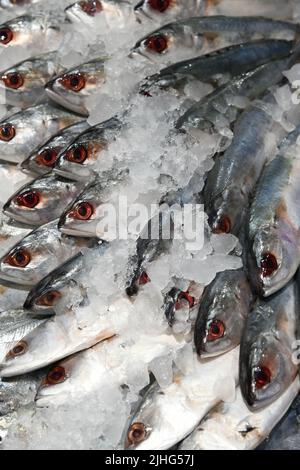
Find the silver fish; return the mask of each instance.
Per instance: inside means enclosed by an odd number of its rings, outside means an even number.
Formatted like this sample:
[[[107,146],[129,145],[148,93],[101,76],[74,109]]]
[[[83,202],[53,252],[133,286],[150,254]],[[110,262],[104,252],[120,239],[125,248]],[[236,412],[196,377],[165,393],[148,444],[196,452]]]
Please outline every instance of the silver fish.
[[[86,100],[98,92],[106,81],[106,76],[105,63],[108,58],[98,58],[82,64],[67,71],[63,74],[56,77],[47,84],[45,90],[50,99],[70,110],[85,116],[89,115],[86,105]]]
[[[258,410],[272,403],[284,393],[298,375],[298,366],[293,359],[293,355],[299,323],[299,298],[298,285],[292,281],[282,290],[266,300],[258,300],[252,311],[248,315],[241,344],[240,361],[240,385],[243,396],[249,408],[254,410]]]
[[[298,140],[300,133],[300,125],[282,142],[278,154],[265,168],[260,178],[250,210],[249,231],[249,243],[250,247],[249,260],[249,269],[252,281],[257,290],[265,296],[270,295],[283,287],[294,275],[300,263],[300,241],[299,237],[300,223],[300,215],[297,203],[299,196],[299,173],[300,165]]]
[[[54,168],[55,173],[64,177],[76,180],[89,180],[94,176],[96,176],[96,163],[101,157],[102,152],[106,149],[110,142],[116,139],[122,124],[116,117],[92,127],[83,132],[77,137],[72,142],[59,156]]]
[[[197,353],[202,358],[213,357],[224,353],[239,345],[247,316],[250,310],[251,304],[253,297],[249,283],[243,269],[237,270],[228,270],[217,274],[215,279],[204,291],[201,300],[195,327],[194,339]]]
[[[57,218],[65,208],[82,190],[84,185],[81,183],[68,180],[50,175],[46,175],[36,179],[24,186],[13,195],[5,204],[3,208],[4,214],[15,220],[33,227],[47,223]]]
[[[132,50],[132,58],[138,54],[149,59],[166,65],[197,56],[202,53],[206,53],[219,48],[248,41],[262,39],[277,39],[292,40],[299,34],[300,30],[299,26],[293,23],[278,21],[260,17],[243,17],[214,16],[212,17],[193,17],[167,24],[153,31],[138,41]]]
[[[24,172],[39,175],[44,175],[51,172],[63,152],[77,136],[90,127],[86,121],[80,121],[65,128],[50,138],[47,142],[37,149],[25,160],[21,163],[21,167]]]
[[[77,122],[83,119],[78,116],[72,114],[64,110],[48,104],[42,104],[37,106],[28,108],[6,118],[0,122],[0,143],[1,159],[13,163],[18,163],[26,157],[38,146],[45,142],[52,135],[56,133],[60,130]]]
[[[81,21],[86,22],[88,21],[93,22],[94,18],[100,15],[106,22],[110,23],[110,21],[119,20],[124,20],[129,17],[132,10],[132,6],[130,1],[122,0],[81,0],[83,1],[78,1],[72,4],[65,9],[66,17],[72,22],[79,22]]]
[[[53,270],[61,264],[89,245],[87,239],[72,238],[62,234],[57,227],[57,220],[53,221],[40,227],[27,235],[10,249],[0,260],[0,284],[2,279],[12,284],[20,284],[29,288],[33,286]]]
[[[221,74],[223,80],[231,78],[251,70],[256,67],[272,60],[286,57],[292,52],[293,42],[291,41],[265,39],[226,47],[202,56],[182,61],[164,68],[157,73],[145,79],[140,86],[140,92],[146,94],[151,94],[150,91],[154,88],[180,87],[190,79],[195,79],[204,82],[216,83]]]
[[[186,0],[185,2],[181,2],[170,0],[141,0],[135,5],[134,10],[139,20],[143,21],[147,19],[162,23],[168,21],[181,18],[189,17],[198,13],[200,14],[203,10],[203,4],[202,0]]]
[[[5,93],[5,101],[7,105],[16,106],[24,108],[38,104],[46,100],[46,96],[44,87],[48,81],[56,75],[61,72],[62,68],[58,63],[56,53],[53,52],[39,56],[23,61],[0,73],[0,91]]]

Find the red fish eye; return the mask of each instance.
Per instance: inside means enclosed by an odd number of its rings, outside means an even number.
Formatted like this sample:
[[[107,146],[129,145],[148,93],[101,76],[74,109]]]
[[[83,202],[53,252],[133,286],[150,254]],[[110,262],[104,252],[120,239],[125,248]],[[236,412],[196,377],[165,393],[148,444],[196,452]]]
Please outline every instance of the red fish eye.
[[[182,308],[182,300],[187,301],[189,305],[189,308],[191,308],[194,306],[195,300],[188,292],[182,292],[184,291],[180,292],[177,298],[176,304],[175,305],[175,309],[178,310]]]
[[[88,153],[86,149],[83,145],[78,145],[68,151],[66,155],[66,159],[71,162],[81,164],[87,159],[88,155]]]
[[[64,368],[60,366],[56,366],[51,369],[47,375],[45,382],[48,385],[55,385],[61,383],[65,381],[67,376],[66,377],[66,372]]]
[[[254,377],[255,385],[256,389],[260,390],[271,382],[271,373],[269,369],[267,367],[261,366],[262,367],[257,367],[254,372]]]
[[[144,285],[152,281],[150,279],[149,277],[145,271],[141,273],[138,279],[138,284],[140,285]]]
[[[10,124],[6,124],[2,126],[0,126],[0,140],[5,141],[3,142],[8,142],[10,141],[15,137],[16,133],[14,126]]]
[[[13,89],[18,89],[23,86],[24,82],[23,76],[19,73],[15,72],[13,73],[9,73],[1,77],[6,87]]]
[[[79,5],[84,12],[91,16],[94,16],[99,13],[103,10],[103,7],[100,1],[98,0],[89,0],[85,1],[81,1],[80,0]]]
[[[168,47],[168,43],[167,38],[163,35],[156,35],[148,38],[145,42],[145,46],[149,49],[154,51],[158,53],[161,53],[165,51]]]
[[[50,307],[55,305],[61,297],[61,293],[58,291],[52,290],[54,291],[49,291],[47,292],[39,298],[37,299],[36,303],[39,305]]]
[[[13,38],[13,34],[12,30],[8,27],[3,27],[5,28],[0,29],[0,43],[5,45],[11,42]]]
[[[276,257],[271,253],[264,253],[262,257],[260,263],[260,271],[262,276],[264,277],[268,277],[272,275],[278,268],[278,263]]]
[[[31,260],[31,257],[29,253],[25,250],[17,250],[16,252],[6,258],[5,262],[6,262],[12,266],[17,267],[23,268],[27,266]]]
[[[219,320],[215,320],[210,323],[207,335],[207,341],[214,341],[223,337],[225,333],[225,325]]]
[[[19,342],[8,352],[7,357],[11,357],[11,358],[23,355],[26,351],[28,347],[28,344],[24,341],[23,340]]]
[[[146,436],[146,428],[144,424],[142,423],[136,422],[131,425],[128,431],[127,436],[128,443],[131,445],[133,444],[135,445],[145,440]]]
[[[28,191],[16,197],[15,200],[16,204],[22,206],[32,209],[38,205],[40,201],[40,197],[39,197],[38,193],[37,193],[33,191]]]
[[[82,74],[78,73],[73,73],[75,74],[64,75],[60,80],[61,83],[65,88],[74,92],[78,92],[82,90],[85,87],[86,83],[85,77]]]
[[[74,210],[69,214],[74,218],[80,220],[89,220],[93,214],[94,210],[92,205],[90,203],[86,202],[81,202],[83,203],[78,204]]]
[[[58,150],[53,148],[49,148],[47,149],[46,149],[37,155],[36,160],[37,163],[41,165],[49,167],[53,167],[53,166],[56,162],[58,154]]]
[[[160,12],[163,12],[168,9],[171,3],[171,0],[148,0],[150,7]]]
[[[226,216],[221,216],[216,222],[213,227],[213,233],[218,234],[226,233],[230,233],[231,231],[231,221],[229,217],[225,215]]]

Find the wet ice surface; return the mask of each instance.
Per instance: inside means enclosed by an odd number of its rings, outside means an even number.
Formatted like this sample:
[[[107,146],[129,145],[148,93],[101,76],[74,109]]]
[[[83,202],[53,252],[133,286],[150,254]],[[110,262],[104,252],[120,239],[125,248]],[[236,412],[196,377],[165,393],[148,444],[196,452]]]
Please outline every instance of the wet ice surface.
[[[191,324],[186,328],[179,327],[173,330],[169,327],[163,311],[164,293],[173,287],[176,278],[184,291],[192,281],[200,285],[200,291],[213,280],[218,271],[241,268],[241,258],[232,254],[239,241],[232,235],[211,235],[206,224],[204,243],[200,250],[186,248],[186,241],[181,239],[174,241],[170,250],[151,263],[147,269],[151,282],[142,287],[138,296],[131,301],[124,295],[129,256],[134,253],[138,232],[130,232],[131,239],[112,242],[104,256],[80,275],[80,281],[88,290],[89,308],[74,308],[74,317],[79,327],[91,327],[104,312],[110,312],[108,320],[118,336],[78,355],[86,365],[84,377],[77,376],[65,382],[66,387],[60,392],[59,388],[37,407],[30,396],[26,407],[21,407],[11,418],[12,424],[2,445],[3,449],[102,449],[122,447],[122,434],[128,418],[141,390],[149,384],[150,372],[163,389],[172,383],[174,363],[183,373],[192,374],[194,357],[192,351]],[[163,92],[153,97],[140,96],[135,89],[141,79],[157,70],[157,66],[141,59],[137,62],[127,57],[129,51],[139,38],[159,25],[152,22],[138,23],[129,11],[127,16],[117,19],[119,32],[111,34],[111,28],[116,26],[115,22],[109,24],[100,17],[92,22],[63,25],[64,35],[59,52],[60,62],[68,68],[99,54],[112,56],[108,65],[108,80],[98,94],[86,102],[90,113],[89,121],[92,125],[126,110],[125,125],[116,140],[102,153],[96,167],[99,173],[114,167],[129,169],[129,176],[112,196],[111,202],[117,206],[119,196],[127,196],[128,204],[141,203],[147,206],[159,202],[166,192],[188,187],[191,195],[201,191],[205,174],[213,165],[212,157],[219,148],[219,136],[196,131],[191,135],[175,134],[173,129],[175,122],[188,105],[187,100],[198,100],[211,90],[210,86],[192,82],[186,86],[184,95]],[[27,177],[16,167],[2,164],[0,168],[0,202],[5,202],[9,196],[25,183]],[[285,112],[290,109],[291,89],[286,86],[275,92],[279,108],[269,110],[290,131],[293,126],[293,118]],[[22,292],[0,286],[0,311],[22,305],[26,295]],[[14,51],[13,63],[25,59],[30,51],[19,48]],[[12,64],[11,54],[6,50],[0,54],[1,63],[6,67]],[[1,253],[18,238],[4,239],[0,238]],[[65,5],[72,2],[47,2],[50,8],[59,6],[61,14]],[[288,77],[292,82],[299,77],[299,68],[295,68]],[[0,13],[3,21],[14,16],[11,12]],[[0,101],[0,116],[6,113],[5,103]],[[247,105],[237,97],[235,105],[239,107]],[[285,16],[290,18],[290,10],[287,4]],[[227,135],[231,138],[232,132],[227,128]],[[75,297],[69,303],[78,303]]]

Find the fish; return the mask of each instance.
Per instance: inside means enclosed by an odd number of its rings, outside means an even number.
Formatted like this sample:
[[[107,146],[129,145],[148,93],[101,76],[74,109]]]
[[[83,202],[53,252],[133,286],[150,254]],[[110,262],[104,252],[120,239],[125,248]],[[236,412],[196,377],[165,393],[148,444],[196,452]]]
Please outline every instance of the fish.
[[[69,203],[83,190],[84,184],[57,177],[51,174],[36,178],[31,182],[27,184],[17,191],[3,206],[3,213],[12,219],[28,225],[32,227],[39,226],[49,222],[59,217],[62,212]]]
[[[41,145],[53,135],[62,129],[75,123],[83,119],[78,116],[72,114],[67,111],[49,104],[42,104],[26,109],[16,113],[0,121],[0,143],[1,159],[11,163],[19,163],[33,151],[37,146]]]
[[[35,285],[49,273],[67,260],[86,247],[92,246],[93,240],[89,243],[89,239],[72,238],[61,233],[58,229],[57,224],[58,220],[54,220],[36,229],[28,234],[8,250],[0,259],[0,284],[2,280],[12,285],[17,284],[29,289]]]
[[[110,142],[115,140],[117,137],[122,125],[120,121],[116,118],[112,118],[102,123],[95,125],[76,136],[60,155],[55,164],[54,173],[74,180],[86,180],[88,181],[96,177],[96,166],[98,161],[101,157],[103,150],[106,150]]]
[[[21,163],[22,172],[38,175],[44,175],[51,172],[62,154],[74,139],[80,134],[90,127],[87,121],[79,121],[63,129],[53,136],[45,143],[40,147],[36,149]]]
[[[32,54],[36,53],[49,52],[56,49],[61,41],[62,37],[62,32],[54,15],[34,14],[35,15],[25,14],[12,19],[0,25],[0,50],[6,48],[12,48],[16,46],[22,46],[23,48],[30,49]]]
[[[264,39],[248,42],[219,49],[213,52],[190,59],[178,62],[169,66],[150,76],[141,82],[140,87],[140,93],[151,95],[151,91],[156,88],[163,89],[172,87],[175,88],[180,88],[189,80],[194,79],[217,85],[221,74],[223,82],[243,73],[245,73],[259,66],[272,60],[287,57],[292,51],[293,45],[293,41]]]
[[[283,395],[279,398],[270,406],[256,412],[250,412],[244,402],[240,389],[238,387],[236,399],[233,403],[222,403],[208,413],[208,415],[201,421],[199,425],[179,446],[179,450],[251,450],[256,449],[282,417],[287,410],[298,393],[300,387],[298,378],[296,378]]]
[[[203,417],[218,403],[223,399],[227,400],[231,394],[235,395],[235,385],[238,379],[237,375],[239,348],[236,348],[224,355],[209,361],[198,363],[195,358],[193,370],[185,375],[179,373],[175,376],[172,384],[161,389],[155,381],[147,390],[137,408],[134,412],[128,427],[125,432],[124,447],[130,450],[167,450],[182,440],[193,431]]]
[[[250,199],[267,159],[271,157],[275,151],[272,138],[272,146],[266,136],[272,134],[279,142],[286,133],[280,124],[275,122],[271,114],[261,104],[260,100],[254,103],[241,114],[234,126],[234,134],[231,144],[220,158],[216,158],[215,164],[212,170],[208,173],[203,192],[205,211],[208,215],[208,221],[214,233],[231,233],[238,236],[249,205]],[[267,92],[262,98],[262,103],[275,105],[276,101],[272,93]]]
[[[210,17],[192,17],[167,24],[151,32],[139,40],[132,49],[130,56],[133,57],[140,55],[153,61],[167,65],[205,53],[222,47],[253,40],[264,39],[276,39],[291,40],[296,39],[300,31],[299,26],[291,22],[277,21],[260,17],[243,17],[214,16]]]
[[[241,391],[244,399],[250,410],[259,410],[271,404],[283,394],[295,379],[298,373],[298,366],[293,359],[293,353],[299,330],[299,295],[297,282],[291,281],[285,288],[267,299],[258,299],[247,318],[241,343],[239,374]]]
[[[7,105],[20,107],[22,109],[39,104],[47,100],[44,87],[49,80],[62,71],[62,67],[58,64],[57,53],[51,52],[43,55],[27,59],[0,73],[0,92],[4,94],[4,99]]]
[[[274,159],[265,167],[257,186],[250,209],[250,214],[248,228],[248,243],[249,249],[248,268],[253,286],[260,294],[266,297],[275,293],[289,282],[296,272],[300,263],[300,241],[299,237],[300,221],[297,204],[299,187],[299,170],[300,166],[298,140],[300,133],[299,124],[282,142]]]
[[[190,327],[194,327],[196,317],[203,291],[203,286],[195,282],[186,283],[186,282],[181,283],[179,280],[175,279],[174,286],[164,294],[163,311],[170,327],[171,327],[174,333],[186,331]]]
[[[121,0],[81,0],[83,1],[78,1],[70,5],[65,9],[66,17],[72,22],[94,22],[95,18],[103,18],[108,23],[118,20],[124,20],[130,16],[132,9],[131,1]]]
[[[69,110],[84,116],[88,116],[89,114],[86,104],[86,100],[91,98],[94,94],[98,93],[100,88],[106,83],[106,69],[105,65],[108,59],[106,58],[97,58],[73,68],[60,75],[57,76],[46,84],[45,89],[47,95],[50,99]]]
[[[65,210],[62,214],[59,221],[58,226],[62,233],[73,236],[88,237],[97,237],[100,239],[109,241],[109,233],[106,233],[106,225],[100,223],[107,218],[105,217],[106,209],[105,205],[111,203],[112,195],[117,193],[119,185],[126,181],[126,175],[129,173],[125,170],[120,172],[111,171],[105,172],[99,177],[87,185],[85,189],[72,202]]]
[[[245,325],[246,319],[254,299],[251,290],[247,277],[243,268],[236,270],[228,270],[218,273],[214,281],[205,288],[200,303],[194,333],[194,340],[197,353],[202,358],[214,357],[224,353],[239,345]]]
[[[193,15],[203,13],[203,4],[202,0],[187,0],[183,3],[172,0],[141,0],[135,5],[134,10],[138,20],[144,22],[145,20],[149,20],[162,23],[176,19],[182,18],[189,17]]]

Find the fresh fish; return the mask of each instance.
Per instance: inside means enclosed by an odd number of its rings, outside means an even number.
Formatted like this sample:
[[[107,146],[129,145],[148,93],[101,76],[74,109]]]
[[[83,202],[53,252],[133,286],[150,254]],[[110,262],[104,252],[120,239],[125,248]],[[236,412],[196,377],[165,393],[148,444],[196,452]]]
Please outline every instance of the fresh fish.
[[[35,148],[43,143],[53,135],[62,129],[75,123],[83,119],[78,116],[72,114],[60,108],[47,104],[42,104],[16,113],[6,118],[0,122],[0,141],[1,159],[13,163],[19,163],[32,152]]]
[[[137,42],[132,51],[132,55],[139,54],[142,56],[166,65],[197,56],[197,55],[226,46],[248,41],[262,39],[277,39],[292,40],[296,38],[300,31],[299,26],[293,23],[278,21],[260,17],[243,17],[214,16],[212,17],[193,17],[177,21],[163,26],[148,34]]]
[[[50,173],[57,162],[59,157],[75,138],[89,127],[88,123],[85,121],[80,121],[63,129],[52,137],[44,144],[33,152],[28,158],[21,163],[21,167],[24,172],[33,173],[33,174],[42,175]]]
[[[241,114],[234,128],[234,138],[222,157],[216,159],[214,167],[208,174],[203,193],[205,210],[208,215],[210,225],[215,233],[232,233],[238,236],[249,205],[249,200],[265,163],[275,150],[273,149],[274,135],[279,140],[283,137],[284,131],[280,124],[275,122],[268,110],[263,108],[260,102],[255,102]],[[276,101],[272,94],[267,93],[261,101],[266,105],[275,105]],[[272,146],[266,137],[272,134]]]
[[[127,171],[117,173],[109,171],[102,174],[101,177],[90,183],[66,209],[60,218],[58,226],[62,233],[73,236],[90,237],[97,237],[104,240],[106,239],[105,227],[101,225],[101,221],[105,218],[105,205],[111,202],[112,195],[117,193],[118,187],[126,178]]]
[[[187,0],[184,2],[180,2],[172,0],[141,0],[135,5],[134,9],[138,19],[141,21],[147,20],[151,20],[164,23],[165,22],[170,21],[181,18],[189,17],[196,14],[200,14],[203,10],[203,4],[202,0]]]
[[[3,213],[14,220],[34,227],[47,223],[59,217],[59,216],[65,208],[82,190],[84,186],[82,183],[72,181],[57,177],[52,174],[40,177],[25,185],[19,190],[7,201],[3,207]]]
[[[122,0],[82,0],[72,4],[65,9],[67,18],[72,22],[86,22],[88,21],[93,22],[96,17],[103,18],[108,24],[117,21],[122,21],[122,25],[132,12],[132,6],[130,1]]]
[[[272,405],[254,413],[251,413],[245,404],[239,388],[238,387],[236,399],[233,403],[222,403],[209,412],[192,434],[185,439],[179,446],[179,450],[254,450],[270,432],[290,406],[295,397],[299,392],[300,387],[298,378],[296,378],[283,395],[275,401]]]
[[[282,419],[272,431],[268,438],[266,440],[259,448],[259,450],[299,450],[300,444],[300,395],[298,395],[290,408]]]
[[[102,152],[106,149],[110,142],[116,139],[121,127],[121,123],[116,117],[92,127],[83,132],[73,140],[71,144],[61,153],[55,165],[54,172],[59,175],[76,180],[89,180],[96,175],[96,166],[98,159],[101,159]]]
[[[203,417],[217,404],[223,399],[228,401],[235,392],[235,385],[237,381],[237,375],[239,348],[235,348],[227,354],[209,361],[198,363],[196,359],[193,370],[186,375],[179,374],[175,376],[172,384],[162,389],[155,382],[149,389],[144,396],[142,401],[132,418],[131,423],[126,433],[125,446],[131,450],[167,450],[183,439],[193,431]]]
[[[293,41],[276,40],[259,40],[237,45],[229,46],[199,57],[182,61],[164,68],[157,73],[147,78],[142,83],[140,87],[141,93],[147,93],[155,87],[163,88],[172,87],[176,87],[184,85],[188,79],[195,79],[204,82],[215,83],[222,76],[223,82],[225,78],[229,79],[233,77],[249,71],[256,67],[272,60],[286,57],[291,53],[293,45]]]
[[[266,300],[258,300],[253,309],[248,316],[241,342],[240,365],[240,385],[243,396],[250,410],[258,410],[272,403],[284,393],[297,376],[298,372],[298,366],[293,359],[293,354],[299,326],[299,296],[297,283],[291,281],[284,289]]]
[[[88,116],[89,112],[86,106],[86,100],[98,92],[106,81],[106,75],[105,64],[108,58],[97,58],[75,67],[56,77],[47,84],[45,89],[47,94],[52,100],[70,110],[85,116]]]
[[[272,61],[233,79],[227,84],[220,87],[191,106],[179,119],[176,124],[177,129],[182,128],[187,129],[191,127],[200,129],[212,133],[216,131],[221,127],[230,127],[232,123],[236,121],[238,115],[249,103],[251,101],[258,97],[273,85],[275,85],[283,79],[283,72],[292,67],[299,58],[299,52],[296,52],[290,56],[284,59]]]
[[[46,100],[46,96],[44,87],[49,80],[61,72],[62,67],[59,66],[56,53],[53,52],[46,54],[23,61],[0,73],[0,92],[4,94],[4,98],[7,105],[16,106],[22,108],[26,108],[40,103]]]
[[[54,16],[38,14],[32,15],[26,14],[7,21],[5,23],[0,25],[0,49],[17,46],[21,46],[36,53],[46,52],[54,50],[57,48],[62,38],[62,34],[58,25],[57,21],[54,21]]]
[[[248,315],[253,297],[244,269],[237,270],[227,270],[218,274],[213,282],[205,288],[201,300],[195,327],[194,341],[198,355],[204,358],[220,355],[239,345],[247,316]]]
[[[197,283],[193,282],[188,283],[185,281],[174,279],[174,285],[164,296],[163,310],[169,325],[172,329],[173,333],[178,333],[185,332],[194,326],[199,305],[203,291],[203,286]]]
[[[0,258],[0,284],[2,279],[3,280],[12,284],[19,284],[28,288],[36,284],[49,273],[81,250],[88,246],[87,239],[72,238],[62,234],[57,227],[57,220],[53,221],[38,228],[24,237],[23,239],[18,242],[7,252]]]
[[[300,214],[298,209],[300,160],[299,155],[299,144],[300,126],[298,126],[282,143],[276,156],[265,168],[260,178],[250,210],[249,229],[249,243],[250,247],[249,266],[252,282],[256,289],[265,296],[269,296],[283,287],[294,275],[300,263],[300,241],[299,237],[300,223]]]

